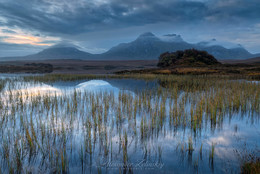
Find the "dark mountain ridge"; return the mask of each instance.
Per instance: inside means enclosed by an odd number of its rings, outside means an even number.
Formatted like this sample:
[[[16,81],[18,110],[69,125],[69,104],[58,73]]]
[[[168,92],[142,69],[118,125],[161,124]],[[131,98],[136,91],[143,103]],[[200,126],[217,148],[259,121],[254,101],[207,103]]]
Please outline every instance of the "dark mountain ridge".
[[[245,59],[257,57],[259,56],[259,54],[255,55],[250,53],[246,49],[241,46],[236,47],[232,48],[226,48],[220,45],[209,44],[206,42],[201,42],[196,44],[192,44],[184,41],[180,35],[172,34],[165,35],[161,37],[156,37],[151,31],[146,33],[142,34],[135,40],[131,42],[127,43],[122,43],[112,48],[106,52],[101,54],[93,54],[82,51],[76,46],[68,44],[59,44],[46,49],[36,54],[26,56],[16,57],[10,57],[0,58],[0,60],[38,60],[61,59],[71,59],[94,60],[156,60],[162,53],[167,52],[174,52],[179,50],[194,49],[206,51],[211,54],[216,58],[220,60],[227,59]]]
[[[84,59],[88,57],[92,56],[92,54],[82,51],[81,51],[74,47],[52,47],[47,49],[46,49],[38,53],[33,55],[25,56],[25,58],[30,59],[34,59],[36,56],[38,60],[51,59]]]

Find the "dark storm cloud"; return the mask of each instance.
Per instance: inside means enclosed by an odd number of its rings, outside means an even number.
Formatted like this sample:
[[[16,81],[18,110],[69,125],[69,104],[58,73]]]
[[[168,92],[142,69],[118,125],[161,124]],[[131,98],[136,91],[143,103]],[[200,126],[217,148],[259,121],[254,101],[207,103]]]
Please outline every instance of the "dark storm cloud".
[[[129,37],[129,41],[134,39],[137,35],[147,31],[151,31],[164,34],[163,32],[176,32],[182,34],[188,38],[190,42],[201,41],[201,39],[220,38],[232,42],[236,42],[247,45],[254,51],[258,50],[260,34],[260,1],[258,0],[0,0],[0,33],[6,33],[15,32],[19,29],[28,34],[34,36],[44,39],[45,36],[52,36],[64,40],[68,39],[72,41],[86,43],[92,50],[92,47],[104,50],[103,48],[108,49],[116,44],[125,41],[121,38]],[[114,37],[107,36],[108,33]]]
[[[0,15],[8,20],[5,25],[10,26],[17,26],[30,29],[35,29],[52,33],[63,33],[67,34],[74,33],[79,33],[96,30],[101,30],[106,28],[135,26],[165,21],[180,22],[199,20],[204,18],[208,12],[207,6],[201,2],[196,2],[173,0],[174,1],[166,0],[160,1],[134,0],[130,1],[124,0],[113,0],[106,3],[98,3],[80,0],[78,3],[69,1],[61,1],[62,3],[58,1],[38,1],[40,0],[28,1],[23,0],[17,1],[6,1],[1,1],[0,8]]]
[[[201,21],[207,20],[215,22],[227,21],[231,22],[235,22],[238,20],[259,20],[260,12],[260,2],[257,0],[251,0],[247,1],[241,0],[223,0],[201,1],[173,0],[163,0],[159,1],[143,0],[112,0],[108,1],[80,0],[70,1],[66,0],[62,1],[52,0],[54,1],[38,0],[17,0],[19,1],[2,0],[0,3],[0,15],[8,20],[4,25],[11,26],[17,26],[30,29],[36,29],[42,31],[53,33],[63,33],[68,34],[81,33],[96,30],[100,30],[108,28],[113,28],[134,26],[162,22],[175,22],[179,24],[181,23]]]
[[[215,1],[210,1],[210,3],[208,3],[209,12],[206,17],[211,17],[216,20],[218,21],[243,22],[259,22],[260,20],[260,1],[258,0],[213,0]]]
[[[260,4],[259,0],[251,0],[247,1],[241,0],[222,0],[200,1],[176,0],[163,0],[159,1],[143,0],[112,0],[108,1],[80,0],[70,1],[66,0],[62,1],[52,0],[54,1],[42,0],[20,0],[16,1],[4,0],[0,0],[0,15],[6,19],[5,25],[10,26],[17,26],[30,29],[35,29],[52,33],[63,33],[67,34],[74,33],[79,33],[96,30],[100,30],[108,28],[113,28],[134,26],[162,22],[172,22],[181,23],[207,20],[217,22],[225,21],[234,22],[238,20],[248,21],[255,20],[259,20],[260,12]]]

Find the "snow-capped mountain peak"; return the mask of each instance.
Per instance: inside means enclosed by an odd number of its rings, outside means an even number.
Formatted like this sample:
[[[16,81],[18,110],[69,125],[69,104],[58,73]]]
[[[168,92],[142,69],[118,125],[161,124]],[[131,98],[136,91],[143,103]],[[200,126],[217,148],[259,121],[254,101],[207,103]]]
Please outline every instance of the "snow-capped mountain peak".
[[[150,37],[156,37],[153,33],[149,32],[146,32],[142,34],[137,38]]]
[[[212,39],[207,41],[203,41],[198,43],[199,46],[207,47],[214,46],[222,46],[228,49],[238,48],[242,48],[244,47],[240,44],[238,44],[230,42],[224,41],[218,41],[218,40],[214,38]]]
[[[172,34],[166,34],[168,35],[164,35],[160,37],[161,40],[167,42],[184,42],[184,41],[181,36],[182,35]]]

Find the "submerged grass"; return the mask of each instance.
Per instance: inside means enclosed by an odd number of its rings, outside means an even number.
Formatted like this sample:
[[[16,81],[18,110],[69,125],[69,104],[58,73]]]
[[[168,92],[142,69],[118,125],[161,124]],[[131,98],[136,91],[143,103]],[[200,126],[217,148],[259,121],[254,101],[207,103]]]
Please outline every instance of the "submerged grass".
[[[6,82],[6,80],[1,80],[0,78],[0,93],[5,86]]]
[[[83,173],[93,166],[93,162],[101,157],[107,161],[112,161],[120,157],[124,165],[131,169],[127,164],[133,158],[129,153],[142,153],[145,160],[154,155],[161,161],[164,147],[152,142],[165,137],[168,132],[175,134],[177,130],[191,130],[188,140],[188,147],[182,146],[182,151],[187,150],[191,159],[196,150],[196,139],[204,129],[209,127],[213,131],[222,126],[224,118],[230,118],[234,115],[239,114],[243,117],[250,116],[253,120],[260,115],[260,87],[259,83],[235,80],[229,76],[190,76],[156,75],[152,74],[144,75],[133,75],[104,76],[86,75],[52,75],[25,77],[21,80],[9,80],[4,82],[0,81],[0,92],[1,85],[7,89],[0,93],[0,150],[0,168],[2,172],[34,172],[32,168],[46,172],[66,173],[73,169]],[[118,94],[113,91],[94,92],[74,90],[70,93],[62,93],[49,91],[41,93],[41,91],[30,91],[29,86],[38,86],[45,82],[84,80],[100,78],[131,78],[158,81],[159,85],[152,89],[148,88],[134,93],[121,90]],[[215,144],[210,147],[209,160],[213,165]],[[202,160],[202,142],[198,151]],[[159,147],[151,147],[152,144]],[[195,161],[197,167],[199,162]]]
[[[258,159],[254,161],[250,161],[243,164],[241,168],[241,173],[244,174],[255,174],[260,173],[260,159]]]

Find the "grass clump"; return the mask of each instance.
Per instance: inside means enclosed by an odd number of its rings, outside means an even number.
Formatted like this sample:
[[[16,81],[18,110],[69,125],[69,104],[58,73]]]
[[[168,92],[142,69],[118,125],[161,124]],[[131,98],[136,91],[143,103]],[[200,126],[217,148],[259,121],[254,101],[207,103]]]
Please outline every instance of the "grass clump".
[[[259,159],[248,161],[250,162],[246,162],[242,165],[241,170],[241,174],[255,174],[260,173],[260,159],[258,158]]]

